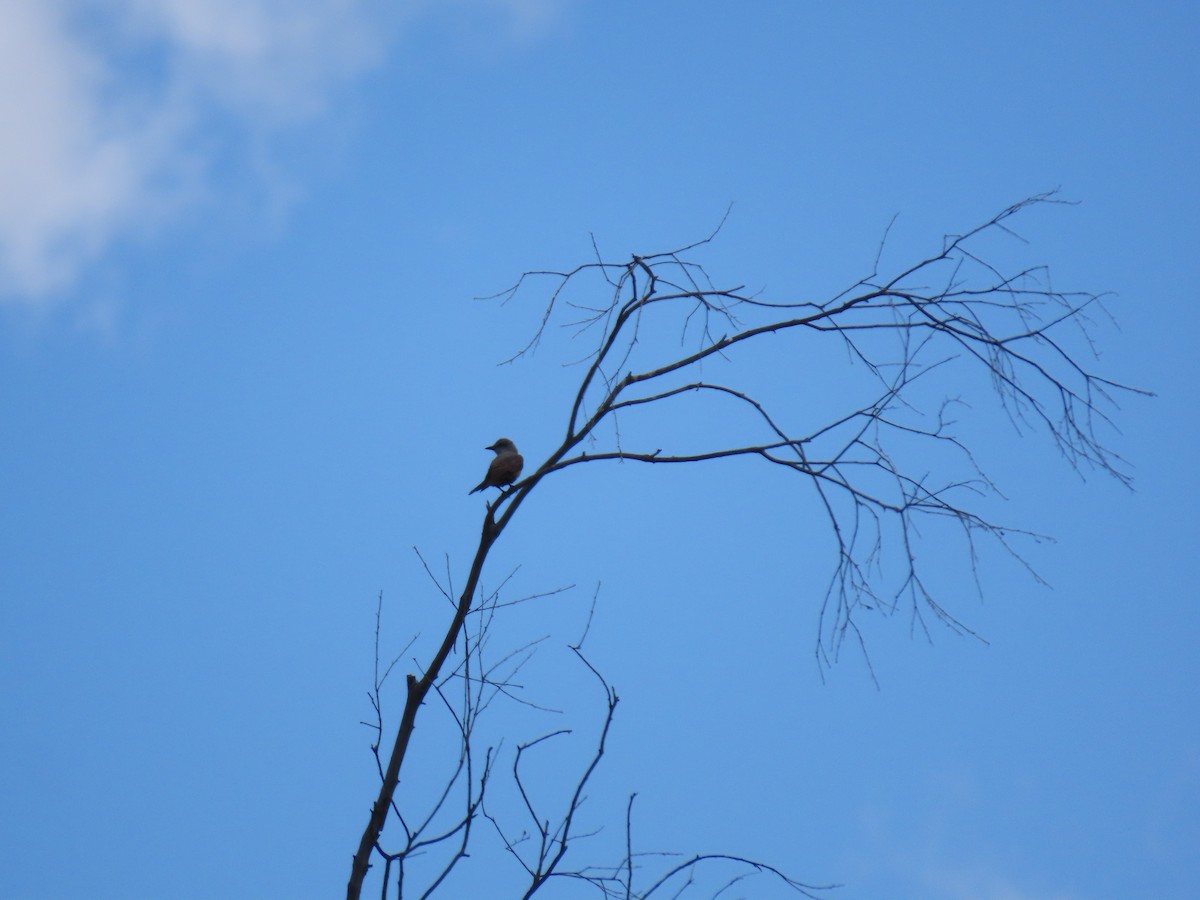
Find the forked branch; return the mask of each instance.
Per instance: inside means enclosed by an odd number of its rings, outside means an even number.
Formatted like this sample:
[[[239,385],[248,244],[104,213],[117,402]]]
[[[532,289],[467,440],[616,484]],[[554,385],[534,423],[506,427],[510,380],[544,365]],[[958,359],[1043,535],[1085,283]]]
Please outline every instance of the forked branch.
[[[1101,472],[1129,485],[1129,469],[1109,443],[1114,433],[1111,416],[1121,395],[1146,393],[1093,371],[1092,315],[1103,312],[1102,296],[1091,292],[1059,290],[1043,266],[1004,267],[993,262],[996,240],[1015,237],[1012,220],[1036,208],[1062,204],[1053,192],[1028,197],[961,235],[947,236],[935,253],[886,273],[881,271],[882,247],[873,272],[832,297],[765,299],[738,285],[717,286],[694,256],[713,236],[676,250],[608,262],[602,258],[565,271],[528,272],[502,297],[507,302],[540,278],[551,282],[531,339],[508,362],[526,358],[560,326],[584,344],[579,381],[564,416],[562,440],[531,473],[488,505],[478,548],[443,641],[421,675],[409,675],[405,708],[387,764],[380,763],[382,786],[354,861],[348,897],[355,900],[389,813],[418,710],[442,677],[443,668],[477,602],[479,578],[488,553],[530,493],[548,476],[607,460],[679,465],[739,458],[763,460],[803,490],[797,492],[827,524],[831,548],[830,577],[820,604],[815,653],[822,666],[836,658],[845,640],[862,641],[856,617],[862,611],[907,609],[922,629],[927,615],[960,633],[973,634],[938,598],[916,548],[922,522],[952,522],[966,540],[965,562],[974,576],[981,537],[1020,559],[1014,540],[1030,534],[992,520],[982,499],[998,492],[948,412],[958,405],[957,385],[980,375],[990,383],[1000,410],[1017,430],[1041,433],[1078,473]],[[842,410],[823,420],[806,420],[806,411],[770,397],[780,393],[771,381],[749,388],[731,381],[742,359],[771,335],[797,342],[804,336],[841,345],[852,362],[838,389]],[[665,890],[675,875],[726,856],[693,856],[640,894],[634,892],[632,854],[609,873],[563,869],[584,787],[600,759],[617,698],[606,685],[609,710],[595,755],[554,827],[525,798],[539,839],[532,855],[523,854],[496,829],[529,878],[527,897],[556,877],[585,878],[609,896],[648,896]],[[386,858],[390,867],[420,845],[462,837],[461,857],[494,760],[488,755],[472,779],[470,751],[461,763],[471,788],[461,829],[433,832],[427,820],[406,829],[407,849]],[[658,425],[664,412],[688,400],[708,401],[711,446],[696,447]],[[833,384],[826,372],[803,372],[804,355],[795,353],[795,368],[777,373],[786,383]],[[618,422],[638,421],[647,444],[627,447]],[[472,718],[458,719],[465,746],[470,743]],[[463,673],[467,683],[489,683],[481,671]]]

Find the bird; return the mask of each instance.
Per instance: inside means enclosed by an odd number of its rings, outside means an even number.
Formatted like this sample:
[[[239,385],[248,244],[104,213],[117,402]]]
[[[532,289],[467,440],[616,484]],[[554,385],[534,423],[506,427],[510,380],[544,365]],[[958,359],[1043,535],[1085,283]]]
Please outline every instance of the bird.
[[[488,487],[495,487],[502,488],[513,483],[519,476],[523,467],[523,458],[519,453],[514,443],[509,438],[500,438],[484,449],[495,451],[496,456],[491,462],[483,481],[468,493],[472,494]]]

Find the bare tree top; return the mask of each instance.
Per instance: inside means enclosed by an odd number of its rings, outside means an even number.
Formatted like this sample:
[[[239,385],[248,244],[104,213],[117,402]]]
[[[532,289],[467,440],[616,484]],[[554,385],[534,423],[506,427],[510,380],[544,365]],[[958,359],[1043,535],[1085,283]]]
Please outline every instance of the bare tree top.
[[[1024,531],[991,521],[979,511],[978,498],[996,491],[947,413],[957,399],[946,367],[963,365],[987,377],[1009,422],[1018,430],[1042,433],[1076,472],[1099,471],[1128,486],[1131,475],[1110,442],[1116,432],[1111,416],[1122,393],[1146,393],[1097,373],[1090,329],[1105,312],[1102,294],[1056,288],[1045,265],[1007,269],[989,259],[992,238],[1017,239],[1012,220],[1039,207],[1069,205],[1050,191],[1023,199],[962,234],[946,236],[934,253],[885,273],[881,268],[883,241],[871,273],[828,299],[764,298],[738,285],[715,284],[695,255],[720,232],[676,249],[612,262],[600,258],[565,271],[529,271],[497,298],[508,301],[540,283],[550,284],[538,323],[527,343],[505,362],[525,358],[543,343],[551,327],[561,326],[586,347],[577,360],[583,371],[563,426],[563,441],[536,470],[494,505],[501,531],[531,489],[548,475],[580,464],[616,459],[658,464],[697,463],[731,457],[753,457],[803,480],[831,526],[836,556],[822,609],[817,655],[827,661],[848,634],[858,635],[853,613],[866,606],[893,611],[905,599],[919,622],[927,612],[959,631],[968,631],[928,590],[913,549],[921,517],[943,517],[962,527],[973,566],[976,538],[989,537],[1017,556],[1011,539]],[[838,343],[875,388],[832,418],[795,425],[795,412],[765,398],[769,384],[753,390],[713,377],[708,362],[728,362],[719,372],[733,372],[750,348],[768,336],[820,335]],[[622,424],[695,394],[710,397],[710,416],[719,421],[720,447],[671,446],[665,433],[653,445],[630,446],[622,437]],[[911,465],[913,456],[936,449],[952,451],[958,462],[933,475]],[[898,548],[899,568],[881,572],[888,548]],[[803,376],[804,359],[798,356],[786,377]],[[750,429],[734,410],[747,411],[758,426]],[[940,395],[931,409],[928,396],[939,387]]]

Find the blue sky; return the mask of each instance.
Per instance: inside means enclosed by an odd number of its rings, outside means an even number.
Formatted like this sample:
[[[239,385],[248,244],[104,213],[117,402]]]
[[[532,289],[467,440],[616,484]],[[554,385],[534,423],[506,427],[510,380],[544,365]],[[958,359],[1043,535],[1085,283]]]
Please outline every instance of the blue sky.
[[[866,274],[894,215],[883,265],[908,263],[1024,196],[1056,187],[1080,205],[1033,210],[997,253],[1052,267],[1055,284],[1113,293],[1096,331],[1102,373],[1158,394],[1125,400],[1110,442],[1131,463],[1136,489],[1070,470],[1043,433],[1016,434],[981,391],[962,425],[1006,497],[997,517],[1058,539],[1026,548],[1047,589],[997,555],[983,557],[984,600],[964,588],[956,545],[932,539],[922,552],[945,569],[949,604],[988,644],[934,629],[929,643],[902,614],[863,620],[877,686],[855,653],[821,677],[812,652],[831,548],[809,497],[776,472],[737,462],[702,468],[579,467],[539,486],[493,553],[484,581],[517,596],[576,584],[575,591],[512,608],[493,637],[499,647],[547,637],[522,677],[529,696],[563,716],[497,706],[490,724],[506,749],[561,726],[580,729],[544,767],[550,781],[574,770],[603,707],[569,654],[601,584],[588,649],[622,699],[588,813],[601,861],[632,790],[642,848],[752,855],[845,898],[1032,900],[1193,896],[1200,873],[1200,723],[1195,530],[1198,356],[1191,265],[1200,236],[1194,5],[1182,3],[838,4],[592,3],[576,0],[409,2],[226,0],[12,0],[0,13],[0,763],[0,895],[7,897],[320,897],[340,893],[376,787],[367,728],[376,600],[382,590],[385,652],[427,655],[447,612],[411,548],[463,581],[484,506],[472,487],[500,434],[538,461],[559,441],[581,350],[560,335],[517,365],[497,367],[532,334],[544,299],[533,290],[504,305],[474,299],[507,288],[524,269],[572,267],[599,248],[614,259],[690,243],[733,212],[703,259],[713,277],[784,299],[828,297]],[[787,373],[797,413],[837,406],[846,371],[837,355]],[[482,845],[448,896],[486,896],[518,872]],[[745,897],[785,896],[759,878],[737,886]]]

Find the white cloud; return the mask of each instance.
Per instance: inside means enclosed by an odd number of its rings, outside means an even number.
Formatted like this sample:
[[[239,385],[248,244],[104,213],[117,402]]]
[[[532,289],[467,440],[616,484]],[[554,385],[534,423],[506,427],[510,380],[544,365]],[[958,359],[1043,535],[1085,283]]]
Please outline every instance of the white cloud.
[[[3,0],[0,9],[0,298],[40,302],[75,282],[81,272],[126,236],[152,233],[154,226],[220,188],[207,177],[232,134],[246,134],[245,163],[258,172],[271,170],[261,157],[273,129],[321,115],[335,90],[383,60],[387,42],[405,17],[434,13],[451,0],[197,0]],[[518,43],[540,36],[570,0],[452,0],[470,18],[500,17],[507,40]]]
[[[0,37],[0,191],[0,286],[33,294],[49,290],[67,281],[79,260],[94,255],[105,242],[107,229],[129,216],[131,201],[137,190],[137,139],[116,133],[104,122],[93,96],[106,77],[101,64],[66,37],[59,9],[52,3],[18,2],[7,5]]]
[[[252,131],[312,116],[323,110],[332,87],[381,60],[382,36],[362,0],[109,0],[102,6],[82,0],[6,0],[0,30],[0,295],[36,301],[71,283],[81,269],[126,234],[135,233],[194,197],[207,160],[195,135],[212,116],[223,116]]]
[[[129,31],[146,42],[170,47],[169,72],[172,88],[196,102],[211,99],[230,109],[253,116],[280,119],[309,116],[322,110],[330,87],[380,62],[384,46],[378,20],[364,0],[124,0]]]

